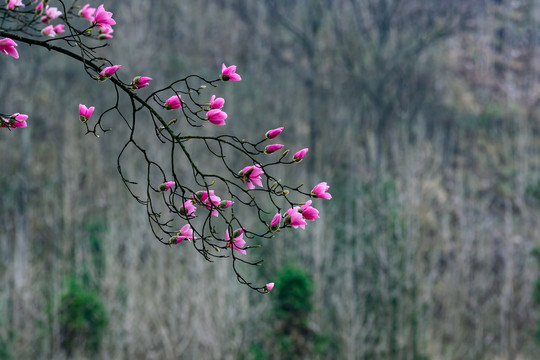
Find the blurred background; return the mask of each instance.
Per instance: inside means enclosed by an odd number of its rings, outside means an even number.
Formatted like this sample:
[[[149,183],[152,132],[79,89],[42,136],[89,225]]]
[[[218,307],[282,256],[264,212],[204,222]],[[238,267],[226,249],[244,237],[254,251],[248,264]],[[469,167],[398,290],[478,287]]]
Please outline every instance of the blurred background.
[[[539,0],[424,1],[420,0],[252,0],[150,1],[134,0],[105,4],[117,22],[111,46],[101,52],[123,68],[119,74],[125,82],[137,74],[154,78],[150,87],[163,87],[173,79],[196,73],[215,79],[223,64],[235,64],[244,81],[217,88],[215,93],[226,98],[227,130],[241,138],[257,138],[273,127],[286,127],[279,140],[294,151],[309,146],[308,157],[292,171],[284,169],[283,179],[309,187],[327,180],[333,200],[316,202],[322,217],[304,230],[285,231],[250,254],[250,260],[265,258],[263,267],[243,269],[258,284],[274,281],[277,287],[269,295],[261,295],[237,283],[228,260],[208,264],[188,243],[171,249],[153,240],[144,208],[130,197],[116,170],[116,157],[128,135],[121,119],[107,118],[111,131],[98,138],[85,134],[77,112],[79,102],[104,109],[115,101],[110,82],[97,84],[85,75],[80,64],[42,49],[19,44],[20,59],[0,56],[0,110],[29,114],[28,128],[0,133],[0,359],[363,359],[367,360],[506,359],[537,359],[540,351],[540,314],[539,255],[540,165]],[[135,177],[140,166],[127,157],[127,167]]]

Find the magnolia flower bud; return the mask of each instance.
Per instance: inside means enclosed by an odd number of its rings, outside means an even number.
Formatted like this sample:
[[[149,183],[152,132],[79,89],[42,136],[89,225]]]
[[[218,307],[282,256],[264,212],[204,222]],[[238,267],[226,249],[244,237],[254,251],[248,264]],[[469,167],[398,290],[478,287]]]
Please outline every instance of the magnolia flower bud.
[[[271,283],[267,283],[264,287],[264,291],[268,293],[269,292],[274,288],[274,284],[272,281]]]
[[[224,200],[220,201],[220,202],[218,206],[220,209],[224,209],[232,205],[232,201],[228,200]]]
[[[243,229],[238,229],[234,231],[233,234],[233,239],[235,239],[241,235],[242,235],[243,231]]]
[[[203,197],[204,191],[197,191],[194,196],[198,199],[201,199],[202,195]]]
[[[239,174],[246,178],[249,178],[254,169],[255,168],[251,167],[245,172],[240,171],[242,172]]]
[[[160,184],[162,185],[159,185],[158,189],[161,193],[162,192],[167,190],[167,185],[165,184]]]
[[[284,219],[284,226],[287,227],[291,225],[291,217],[290,215],[286,215]]]
[[[111,38],[111,35],[109,34],[101,33],[103,34],[99,34],[97,38],[99,40],[106,40]]]

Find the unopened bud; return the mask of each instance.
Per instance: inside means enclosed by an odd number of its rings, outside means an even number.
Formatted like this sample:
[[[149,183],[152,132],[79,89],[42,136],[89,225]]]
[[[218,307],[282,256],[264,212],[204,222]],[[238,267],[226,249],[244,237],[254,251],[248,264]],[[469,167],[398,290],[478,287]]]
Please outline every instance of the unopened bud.
[[[201,199],[201,198],[204,193],[204,191],[197,191],[195,194],[195,196],[197,199]]]
[[[253,171],[254,169],[254,167],[250,167],[250,169],[249,169],[241,175],[243,175],[243,177],[248,178],[249,178],[249,177]]]
[[[228,200],[223,200],[219,203],[218,207],[221,209],[224,209],[230,206],[231,204],[232,206],[232,201]]]
[[[291,219],[290,215],[286,215],[285,219],[284,220],[284,226],[288,227],[288,225],[289,227],[291,223]]]
[[[167,190],[167,185],[165,184],[160,184],[162,185],[159,185],[158,189],[161,193],[162,192]]]
[[[200,87],[201,89],[205,89],[206,87],[206,85],[201,85]]]
[[[111,35],[109,34],[99,34],[97,38],[99,39],[97,40],[106,40],[111,38]]]

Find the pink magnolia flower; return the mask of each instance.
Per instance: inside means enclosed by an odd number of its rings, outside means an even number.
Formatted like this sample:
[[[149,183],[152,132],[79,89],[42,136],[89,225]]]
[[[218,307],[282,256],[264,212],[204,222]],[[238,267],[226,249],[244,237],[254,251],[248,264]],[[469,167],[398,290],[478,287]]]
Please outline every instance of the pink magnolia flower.
[[[114,19],[112,19],[112,12],[109,12],[105,10],[103,4],[98,6],[94,13],[94,22],[97,26],[110,25],[108,26],[115,25],[116,23]]]
[[[310,206],[312,202],[313,201],[309,200],[305,204],[301,206],[300,210],[303,217],[307,220],[314,221],[314,220],[319,218],[319,214],[318,216],[319,211],[316,209]]]
[[[79,104],[79,110],[80,120],[83,122],[85,122],[89,120],[93,113],[95,109],[95,107],[91,106],[92,107],[88,108],[84,105],[83,104]]]
[[[273,144],[266,146],[265,151],[266,154],[270,154],[284,147],[284,145],[280,144]]]
[[[192,200],[188,200],[184,202],[182,207],[180,208],[180,212],[182,215],[189,216],[195,216],[195,214],[194,214],[197,209],[194,205]]]
[[[174,186],[175,186],[175,182],[173,181],[169,181],[164,183],[159,186],[159,191],[164,192],[162,191],[167,191]]]
[[[53,26],[51,25],[49,25],[42,29],[41,34],[44,36],[48,36],[52,37],[56,36],[56,31],[55,33]]]
[[[307,223],[302,215],[299,211],[299,207],[294,207],[291,209],[287,210],[287,214],[289,215],[285,220],[285,225],[289,225],[296,229],[296,228],[300,227],[301,229],[305,229],[305,225],[307,225]]]
[[[239,229],[233,232],[233,238],[232,242],[229,236],[228,230],[226,230],[226,241],[228,242],[229,246],[233,248],[235,250],[245,255],[247,251],[242,248],[247,244],[243,238],[243,229]]]
[[[41,22],[46,23],[47,23],[51,20],[53,20],[57,18],[61,15],[62,15],[62,12],[57,9],[59,8],[53,7],[49,7],[49,5],[47,5],[45,9],[45,16],[42,17]]]
[[[22,2],[22,0],[9,0],[8,3],[7,8],[10,10],[14,10],[15,7],[25,7],[25,6]]]
[[[283,131],[284,127],[280,127],[275,129],[270,130],[265,134],[265,138],[269,139],[273,139],[276,137]]]
[[[206,117],[211,124],[219,125],[221,126],[226,125],[225,120],[228,117],[226,113],[219,109],[212,109],[206,113]]]
[[[87,20],[91,22],[94,22],[94,14],[96,10],[95,8],[90,7],[90,4],[87,4],[83,6],[83,8],[79,11],[78,15],[83,17]]]
[[[165,104],[165,108],[168,110],[181,108],[182,107],[182,103],[181,96],[179,95],[175,95],[166,100]]]
[[[185,224],[180,230],[179,234],[176,239],[176,244],[177,244],[184,240],[188,239],[196,239],[193,234],[193,230],[189,224]]]
[[[148,86],[150,81],[153,79],[149,77],[140,76],[138,76],[134,78],[132,82],[132,88],[135,89],[139,89]]]
[[[212,95],[209,105],[210,108],[213,109],[222,109],[224,105],[225,101],[223,98],[217,98],[217,100],[215,95]]]
[[[216,217],[220,214],[219,213],[217,209],[220,205],[221,199],[220,197],[214,194],[214,190],[211,190],[207,191],[203,191],[199,198],[202,202],[206,204],[207,208],[207,209],[211,210],[211,215]]]
[[[0,127],[15,128],[22,128],[27,127],[27,125],[26,121],[28,118],[28,116],[24,114],[16,113],[12,115],[11,115],[9,119],[2,119],[1,124],[0,122]]]
[[[121,65],[116,65],[108,67],[107,67],[102,70],[99,74],[99,80],[105,80],[109,78],[118,71],[121,67]]]
[[[302,160],[305,156],[308,151],[308,148],[305,148],[301,150],[294,154],[293,158],[295,162],[298,162]]]
[[[270,227],[272,231],[276,231],[278,229],[282,218],[280,212],[276,213],[271,221],[270,226]]]
[[[98,36],[98,40],[104,40],[113,38],[113,36],[112,34],[114,31],[110,25],[101,25],[99,30],[100,34]]]
[[[43,12],[44,4],[42,0],[36,7],[35,9],[35,13],[39,15],[40,14]]]
[[[261,165],[256,164],[256,165],[246,167],[241,170],[240,174],[242,177],[242,181],[246,183],[249,189],[254,190],[256,185],[260,187],[264,187],[261,180],[261,175],[265,173],[260,166]]]
[[[18,60],[19,56],[19,55],[15,47],[18,46],[12,39],[8,38],[2,38],[4,39],[0,39],[0,51],[7,55],[11,56]]]
[[[273,287],[274,289],[274,284],[272,281],[271,283],[267,283],[264,288],[265,291],[268,292],[272,291]]]
[[[326,199],[331,199],[332,197],[330,193],[326,193],[329,188],[329,187],[326,182],[321,182],[312,189],[311,195],[312,197]]]
[[[234,65],[228,67],[227,68],[225,64],[222,64],[222,72],[219,78],[223,81],[241,81],[241,76],[237,74],[236,73],[236,66]]]
[[[234,202],[230,200],[222,200],[221,202],[220,200],[219,207],[221,209],[225,209],[231,206]]]
[[[61,24],[59,24],[53,27],[55,33],[56,31],[56,34],[60,34],[65,32],[65,28],[64,30],[65,25]]]

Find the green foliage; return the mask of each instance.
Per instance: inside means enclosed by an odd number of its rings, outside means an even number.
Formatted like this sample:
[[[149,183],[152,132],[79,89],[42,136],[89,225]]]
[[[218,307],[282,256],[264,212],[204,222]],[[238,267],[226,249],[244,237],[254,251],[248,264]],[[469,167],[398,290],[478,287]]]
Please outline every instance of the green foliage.
[[[313,283],[304,270],[295,266],[287,266],[280,271],[276,281],[277,287],[275,297],[275,307],[277,316],[284,319],[299,318],[305,318],[312,311],[312,302],[311,298],[314,290]]]
[[[11,347],[8,340],[6,339],[0,334],[0,360],[9,360],[14,359],[11,352]]]
[[[267,360],[268,358],[267,354],[260,345],[253,344],[249,346],[247,358],[245,359],[254,360]]]
[[[526,194],[529,198],[533,199],[536,204],[540,206],[540,180],[537,181],[537,182],[533,184],[529,184],[526,189]]]
[[[106,270],[105,255],[103,244],[103,237],[107,230],[107,222],[98,217],[91,217],[82,224],[82,229],[87,233],[87,241],[86,246],[90,256],[89,263],[86,262],[82,265],[85,271],[83,275],[85,284],[91,284],[94,288],[99,289],[100,281],[104,278],[104,274]],[[93,271],[88,271],[93,268]]]
[[[535,279],[532,295],[532,297],[536,313],[536,328],[533,333],[533,336],[536,342],[540,345],[540,275]],[[536,248],[532,249],[531,254],[536,260],[539,267],[540,267],[540,248]]]
[[[72,354],[74,350],[83,347],[85,351],[91,354],[96,354],[99,350],[104,336],[108,321],[107,312],[103,303],[98,294],[92,291],[86,290],[76,278],[70,278],[66,283],[66,288],[61,298],[60,308],[58,314],[62,340],[62,345],[68,354]]]

